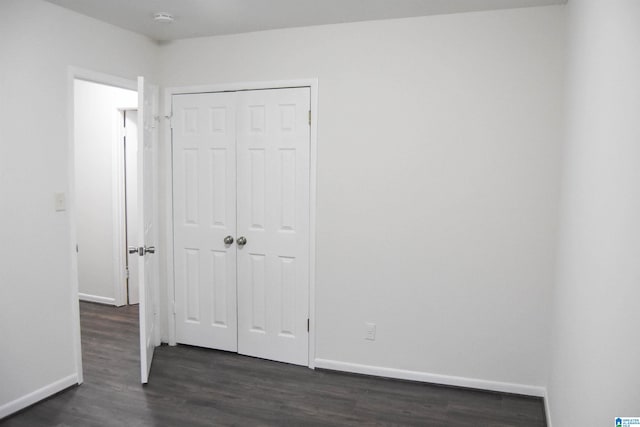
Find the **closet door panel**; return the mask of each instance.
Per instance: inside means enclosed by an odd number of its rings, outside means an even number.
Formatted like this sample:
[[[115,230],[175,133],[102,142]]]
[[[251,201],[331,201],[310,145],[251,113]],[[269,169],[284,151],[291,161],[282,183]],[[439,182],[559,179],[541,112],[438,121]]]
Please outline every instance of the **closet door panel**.
[[[308,359],[309,243],[310,128],[308,117],[310,106],[310,88],[295,88],[238,92],[237,109],[237,221],[237,235],[246,239],[246,244],[237,246],[238,277],[238,352],[247,355],[302,365],[308,365]]]
[[[236,228],[236,93],[179,94],[173,96],[172,140],[173,172],[174,220],[175,312],[177,342],[187,344],[237,352],[236,250],[235,243],[225,243],[225,238],[235,238]]]

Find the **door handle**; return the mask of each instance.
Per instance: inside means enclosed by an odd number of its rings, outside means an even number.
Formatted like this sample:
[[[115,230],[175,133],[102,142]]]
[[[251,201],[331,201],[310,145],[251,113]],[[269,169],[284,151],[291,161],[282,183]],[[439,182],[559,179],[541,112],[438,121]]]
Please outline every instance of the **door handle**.
[[[226,236],[223,241],[225,245],[229,245],[233,244],[234,240],[232,236],[228,235],[230,236]]]
[[[242,247],[243,246],[247,243],[247,239],[243,236],[242,236],[238,238],[237,241],[238,246]]]
[[[133,254],[138,253],[139,256],[143,256],[147,253],[155,254],[155,247],[153,246],[145,246],[143,247],[137,247],[139,248],[133,247],[129,247],[128,250],[129,254]]]

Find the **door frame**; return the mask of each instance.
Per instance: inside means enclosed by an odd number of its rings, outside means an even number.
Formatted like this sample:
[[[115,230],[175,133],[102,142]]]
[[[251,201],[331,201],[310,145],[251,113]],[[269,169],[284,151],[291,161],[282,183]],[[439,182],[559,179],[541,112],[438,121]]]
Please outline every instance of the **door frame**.
[[[243,82],[164,88],[164,117],[170,120],[165,120],[163,138],[165,142],[162,148],[163,159],[162,166],[166,170],[164,183],[166,194],[165,213],[167,221],[166,232],[166,259],[168,331],[167,341],[171,346],[176,346],[175,313],[175,293],[173,221],[173,189],[172,140],[171,122],[172,112],[172,95],[257,90],[299,88],[309,87],[310,91],[311,124],[310,133],[310,189],[309,284],[309,331],[308,354],[308,368],[315,369],[316,339],[316,311],[315,307],[316,267],[317,163],[317,128],[318,106],[318,78],[272,81]]]
[[[120,242],[122,250],[116,250],[114,244],[114,255],[116,262],[114,266],[115,272],[115,277],[120,277],[121,283],[116,283],[116,306],[120,306],[131,304],[130,294],[131,282],[131,276],[129,267],[130,255],[128,251],[129,244],[128,239],[128,231],[131,226],[131,221],[135,222],[135,218],[129,218],[130,213],[127,208],[127,195],[126,152],[125,137],[131,133],[125,129],[126,113],[133,112],[137,112],[139,108],[119,108],[120,117],[121,121],[118,128],[119,137],[116,158],[114,162],[114,192],[117,192],[117,197],[114,193],[114,236],[116,232],[122,233]],[[137,118],[136,120],[136,135],[137,133]]]
[[[76,249],[77,239],[77,212],[75,196],[75,128],[74,83],[76,79],[131,90],[138,92],[137,81],[73,66],[69,66],[67,73],[67,135],[68,141],[67,174],[68,186],[66,195],[69,229],[70,272],[73,339],[78,384],[83,383],[82,355],[80,322],[79,301],[78,254]],[[123,288],[116,291],[116,303],[122,295]],[[116,221],[114,217],[114,227]],[[115,263],[119,264],[122,260]]]

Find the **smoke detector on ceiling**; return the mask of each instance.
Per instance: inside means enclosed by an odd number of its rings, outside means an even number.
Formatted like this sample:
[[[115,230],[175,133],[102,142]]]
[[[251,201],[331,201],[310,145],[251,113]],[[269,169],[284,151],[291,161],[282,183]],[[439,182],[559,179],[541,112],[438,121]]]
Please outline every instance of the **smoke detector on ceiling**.
[[[156,22],[163,23],[170,23],[174,21],[174,18],[172,14],[163,12],[159,12],[154,14],[153,18]]]

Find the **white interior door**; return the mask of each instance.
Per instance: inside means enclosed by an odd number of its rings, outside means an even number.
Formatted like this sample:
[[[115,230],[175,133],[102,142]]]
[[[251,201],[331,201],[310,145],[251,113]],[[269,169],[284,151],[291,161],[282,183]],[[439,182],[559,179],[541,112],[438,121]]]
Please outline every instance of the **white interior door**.
[[[310,132],[309,116],[310,104],[310,88],[305,88],[284,89],[238,92],[237,146],[238,272],[238,351],[242,354],[301,365],[308,365],[309,240]],[[244,237],[246,244],[240,245]]]
[[[147,383],[153,357],[154,348],[159,344],[159,312],[158,265],[156,252],[157,220],[157,204],[156,193],[157,171],[157,130],[158,88],[145,82],[144,77],[138,77],[138,168],[137,172],[138,196],[137,210],[138,214],[137,228],[139,239],[138,275],[139,303],[141,382]]]
[[[177,95],[173,96],[173,148],[175,299],[176,341],[182,343],[237,352],[236,279],[236,252],[234,239],[236,230],[235,145],[235,93],[206,93],[201,94]]]

